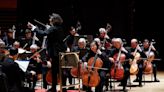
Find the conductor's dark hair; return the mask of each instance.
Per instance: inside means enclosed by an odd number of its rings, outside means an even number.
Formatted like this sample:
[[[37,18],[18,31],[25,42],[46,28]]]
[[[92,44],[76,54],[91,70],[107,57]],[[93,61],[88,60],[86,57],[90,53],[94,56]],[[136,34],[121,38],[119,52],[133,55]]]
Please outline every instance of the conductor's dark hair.
[[[59,14],[55,13],[51,13],[53,14],[49,16],[52,20],[53,21],[53,25],[59,24],[60,25],[63,23],[63,19],[62,18]]]

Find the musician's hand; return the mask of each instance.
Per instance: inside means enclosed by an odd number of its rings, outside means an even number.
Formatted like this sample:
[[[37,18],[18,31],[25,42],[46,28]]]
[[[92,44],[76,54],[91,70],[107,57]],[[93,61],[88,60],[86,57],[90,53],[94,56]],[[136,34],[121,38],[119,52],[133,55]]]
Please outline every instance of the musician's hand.
[[[49,61],[47,61],[47,67],[50,68],[51,68],[51,62]]]
[[[156,51],[155,47],[152,45],[151,49],[154,51]]]
[[[121,47],[121,51],[122,51],[126,53],[128,53],[128,51],[123,47]]]
[[[105,47],[101,47],[102,50],[105,50]]]
[[[135,56],[135,53],[132,52],[131,55]]]
[[[46,29],[49,29],[50,27],[50,25],[46,25]]]
[[[88,65],[87,64],[89,63],[85,62],[84,63],[84,67],[85,69]]]
[[[33,23],[28,22],[27,27],[33,31],[35,31],[33,30],[37,27],[32,24]]]
[[[142,51],[142,50],[140,46],[137,46],[137,48],[141,53]]]
[[[99,48],[97,51],[97,54],[101,55],[102,53]]]
[[[106,39],[109,39],[109,36],[107,34],[103,37]]]
[[[28,22],[27,27],[31,29],[32,29],[32,26],[34,26],[32,23]]]
[[[31,71],[30,72],[32,75],[36,75],[36,72],[35,71]]]
[[[70,52],[70,48],[68,46],[66,52]]]
[[[110,57],[109,56],[109,60],[114,63],[114,59]]]

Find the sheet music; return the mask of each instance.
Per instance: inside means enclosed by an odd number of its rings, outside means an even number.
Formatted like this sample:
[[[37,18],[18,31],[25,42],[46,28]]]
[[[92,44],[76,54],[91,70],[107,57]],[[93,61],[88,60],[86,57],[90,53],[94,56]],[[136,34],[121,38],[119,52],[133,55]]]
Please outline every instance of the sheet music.
[[[22,68],[22,71],[26,72],[30,61],[28,60],[15,60],[15,61],[19,66],[21,70]]]

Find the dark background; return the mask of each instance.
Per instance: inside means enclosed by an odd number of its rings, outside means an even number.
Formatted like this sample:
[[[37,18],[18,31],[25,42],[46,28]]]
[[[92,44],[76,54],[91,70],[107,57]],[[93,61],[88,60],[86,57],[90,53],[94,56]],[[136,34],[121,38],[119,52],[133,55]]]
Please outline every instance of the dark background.
[[[151,39],[155,39],[156,43],[155,46],[159,52],[159,55],[161,59],[163,56],[162,36],[163,36],[162,32],[164,28],[163,29],[164,13],[163,15],[164,8],[162,7],[162,3],[157,0],[97,0],[93,0],[89,2],[89,0],[0,0],[0,13],[0,24],[4,29],[10,27],[15,23],[17,25],[21,27],[25,27],[27,22],[28,21],[32,21],[34,19],[40,20],[41,22],[46,23],[48,22],[48,15],[49,15],[53,12],[59,13],[63,18],[65,27],[65,32],[67,33],[70,26],[75,26],[77,21],[79,20],[80,21],[82,26],[82,30],[78,33],[83,34],[91,34],[95,36],[98,32],[99,27],[105,27],[107,22],[111,24],[112,26],[112,31],[109,33],[111,38],[116,37],[118,37],[125,38],[129,43],[131,38],[136,38],[142,41],[145,38]],[[159,70],[164,70],[164,64],[163,60],[158,62],[159,66]],[[7,4],[7,1],[9,1],[14,4],[11,5]],[[3,7],[2,7],[1,3],[2,1],[3,3]]]

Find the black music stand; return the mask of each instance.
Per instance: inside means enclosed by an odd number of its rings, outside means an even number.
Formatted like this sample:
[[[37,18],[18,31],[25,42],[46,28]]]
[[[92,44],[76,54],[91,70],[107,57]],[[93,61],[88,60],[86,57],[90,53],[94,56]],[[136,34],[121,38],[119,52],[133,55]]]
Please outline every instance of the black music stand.
[[[79,59],[79,55],[78,57],[79,52],[65,52],[67,53],[60,52],[59,55],[59,70],[60,84],[60,92],[62,92],[63,87],[64,88],[77,86],[78,84],[78,88],[79,92],[80,92],[80,74]],[[78,74],[78,83],[76,84],[69,85],[63,86],[62,83],[62,69],[65,68],[72,68],[73,67],[78,67],[78,71],[79,69]]]

